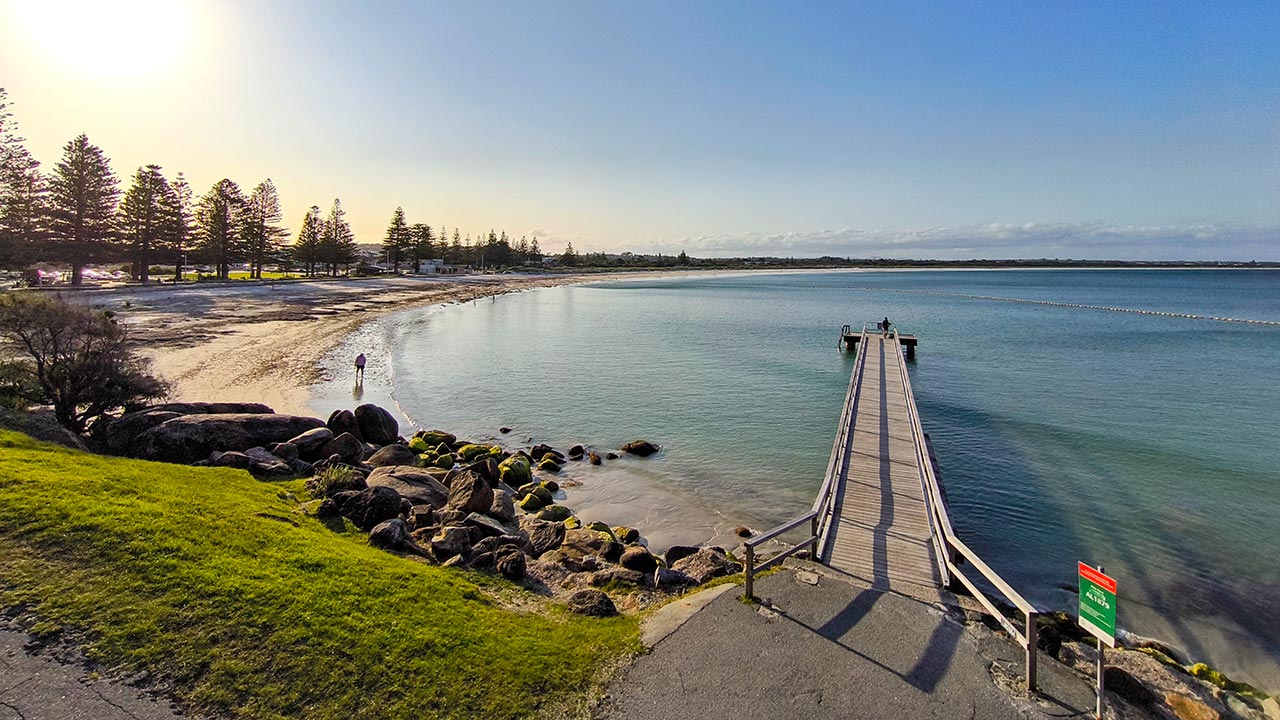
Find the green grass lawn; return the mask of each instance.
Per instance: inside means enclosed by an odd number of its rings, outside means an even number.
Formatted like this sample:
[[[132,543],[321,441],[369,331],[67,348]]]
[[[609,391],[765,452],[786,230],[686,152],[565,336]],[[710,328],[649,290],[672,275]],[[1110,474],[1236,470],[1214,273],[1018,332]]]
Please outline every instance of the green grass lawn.
[[[0,606],[24,606],[41,619],[36,631],[54,633],[64,628],[84,634],[89,656],[111,667],[148,670],[175,683],[181,698],[194,709],[247,718],[340,718],[523,717],[573,702],[622,656],[639,650],[637,622],[632,618],[594,619],[572,616],[550,602],[501,582],[411,561],[368,547],[361,532],[333,531],[301,511],[302,483],[263,483],[238,470],[189,467],[101,457],[38,442],[17,433],[0,431]]]

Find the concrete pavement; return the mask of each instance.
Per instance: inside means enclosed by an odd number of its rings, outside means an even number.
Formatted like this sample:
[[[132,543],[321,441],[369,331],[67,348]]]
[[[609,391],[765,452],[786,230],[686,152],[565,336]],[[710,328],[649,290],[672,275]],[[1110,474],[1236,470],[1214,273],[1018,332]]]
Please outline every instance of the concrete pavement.
[[[1042,657],[1041,680],[1048,688],[1041,698],[1028,698],[1016,687],[1021,668],[1018,649],[984,628],[970,628],[940,604],[928,603],[812,567],[804,570],[806,583],[790,567],[757,582],[757,596],[767,599],[768,608],[742,603],[740,590],[717,597],[622,673],[596,711],[596,718],[647,720],[657,719],[740,720],[747,718],[990,718],[1065,717],[1089,711],[1094,700],[1088,686]]]

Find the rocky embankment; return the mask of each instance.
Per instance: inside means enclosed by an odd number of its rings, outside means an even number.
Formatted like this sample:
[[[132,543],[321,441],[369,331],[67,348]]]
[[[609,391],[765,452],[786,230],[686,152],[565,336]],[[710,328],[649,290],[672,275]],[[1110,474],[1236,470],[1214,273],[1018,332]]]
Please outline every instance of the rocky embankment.
[[[625,594],[627,602],[641,605],[742,570],[740,564],[722,547],[673,546],[660,555],[650,552],[638,530],[581,518],[561,502],[567,497],[559,479],[568,463],[583,462],[600,465],[619,456],[575,445],[563,453],[544,444],[510,450],[499,445],[471,442],[441,430],[424,430],[402,438],[398,421],[386,409],[370,404],[332,413],[328,419],[278,414],[257,403],[173,403],[151,407],[100,422],[93,430],[93,442],[109,453],[152,460],[243,469],[264,480],[303,477],[316,500],[307,506],[322,521],[353,524],[368,534],[370,544],[415,561],[495,573],[541,594],[564,597],[570,611],[603,617],[619,612],[610,593]],[[660,446],[641,439],[618,450],[644,458],[660,451]]]

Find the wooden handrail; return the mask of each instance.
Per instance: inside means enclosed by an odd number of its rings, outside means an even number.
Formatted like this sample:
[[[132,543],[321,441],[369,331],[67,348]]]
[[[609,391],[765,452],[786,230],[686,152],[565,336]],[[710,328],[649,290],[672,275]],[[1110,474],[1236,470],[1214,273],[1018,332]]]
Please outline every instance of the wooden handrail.
[[[952,578],[957,579],[1025,650],[1026,686],[1029,691],[1035,691],[1037,670],[1036,654],[1038,635],[1036,619],[1041,612],[1017,592],[955,534],[928,451],[928,446],[919,417],[905,365],[899,364],[899,370],[917,457],[917,463],[928,512],[939,571],[944,585],[950,586]],[[964,573],[952,558],[952,551],[961,556],[973,567],[1025,616],[1024,631],[1020,633],[987,596]],[[901,353],[900,342],[895,334],[893,341],[896,351]]]

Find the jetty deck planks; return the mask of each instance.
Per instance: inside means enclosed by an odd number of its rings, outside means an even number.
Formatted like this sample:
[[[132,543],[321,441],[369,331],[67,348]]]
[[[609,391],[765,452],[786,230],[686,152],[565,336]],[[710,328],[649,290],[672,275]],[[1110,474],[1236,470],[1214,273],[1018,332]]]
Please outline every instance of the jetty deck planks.
[[[843,455],[837,486],[834,515],[822,544],[824,559],[829,566],[883,587],[905,583],[936,588],[941,584],[935,560],[916,444],[911,429],[902,379],[905,368],[900,343],[877,335],[869,335],[859,386],[850,390],[859,393],[848,441],[840,451]]]

